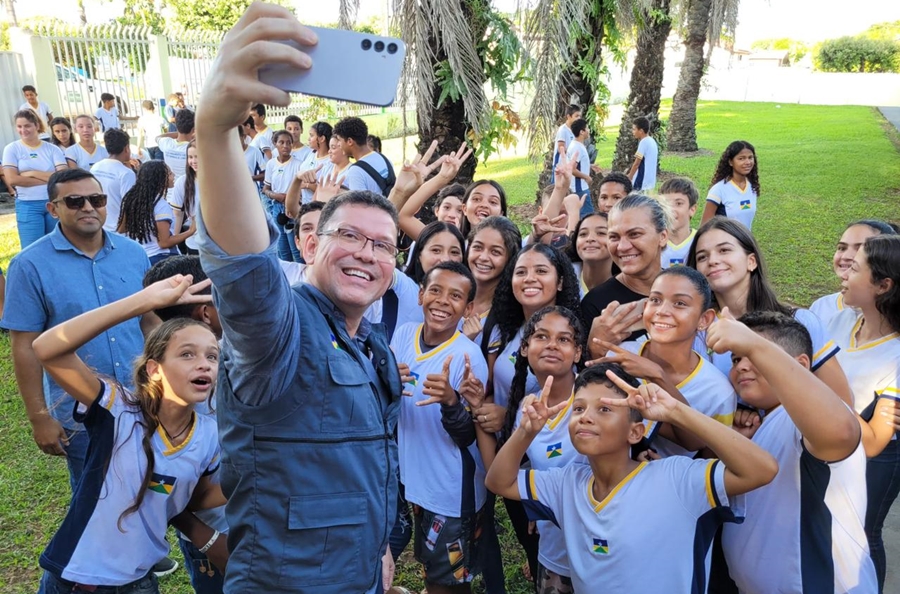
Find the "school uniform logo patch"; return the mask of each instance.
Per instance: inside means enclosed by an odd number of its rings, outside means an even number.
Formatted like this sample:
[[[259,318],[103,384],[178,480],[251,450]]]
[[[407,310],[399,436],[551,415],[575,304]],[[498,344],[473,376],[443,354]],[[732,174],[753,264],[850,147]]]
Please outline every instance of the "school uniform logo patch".
[[[670,259],[670,267],[684,265],[685,262],[684,258],[674,258]]]
[[[149,490],[166,495],[169,495],[173,491],[176,481],[175,477],[165,475],[153,472],[148,487]]]
[[[601,554],[605,555],[609,553],[609,549],[607,540],[598,538],[594,538],[592,552],[595,554]]]
[[[563,443],[559,442],[551,445],[548,445],[546,449],[547,453],[547,458],[550,459],[562,456],[562,444]]]
[[[751,209],[751,201],[748,199],[744,200],[741,200],[740,205],[740,209],[743,210],[747,210]]]
[[[341,348],[337,340],[336,336],[332,333],[330,335],[331,343],[334,349],[337,350],[341,350]]]
[[[410,371],[410,375],[412,378],[408,383],[413,386],[417,386],[418,384],[419,377],[420,377],[418,373]]]
[[[516,364],[517,358],[516,354],[513,354],[509,356],[509,362],[513,364],[514,365]]]

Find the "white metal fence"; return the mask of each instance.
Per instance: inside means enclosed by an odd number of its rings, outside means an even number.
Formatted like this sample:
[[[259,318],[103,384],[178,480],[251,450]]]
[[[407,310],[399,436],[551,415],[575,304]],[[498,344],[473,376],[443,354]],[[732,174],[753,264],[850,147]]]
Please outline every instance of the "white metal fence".
[[[201,95],[204,82],[212,66],[221,42],[222,34],[198,31],[170,30],[163,35],[155,35],[147,28],[114,24],[79,26],[54,24],[41,26],[32,31],[18,31],[12,36],[13,50],[23,55],[26,74],[38,88],[41,98],[49,103],[54,114],[72,117],[83,113],[94,114],[104,92],[115,96],[123,122],[141,115],[141,101],[150,99],[160,106],[171,92],[182,92],[187,105],[196,105]],[[387,112],[400,114],[399,97],[395,107],[382,108],[295,95],[289,108],[268,108],[269,121],[276,125],[287,114],[296,114],[306,119],[332,120],[349,115],[367,115]],[[407,109],[415,108],[408,103]]]

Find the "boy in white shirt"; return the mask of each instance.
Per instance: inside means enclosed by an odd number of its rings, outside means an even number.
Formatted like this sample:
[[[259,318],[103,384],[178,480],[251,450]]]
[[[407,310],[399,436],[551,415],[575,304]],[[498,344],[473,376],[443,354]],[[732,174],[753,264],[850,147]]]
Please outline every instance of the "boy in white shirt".
[[[650,127],[649,119],[645,117],[638,117],[633,122],[632,133],[639,141],[635,158],[628,175],[632,182],[634,191],[653,191],[655,187],[658,164],[658,146],[655,140],[649,135]]]
[[[381,195],[387,197],[396,180],[393,167],[389,160],[380,153],[372,151],[367,145],[368,127],[360,117],[346,117],[337,122],[333,129],[333,136],[338,142],[338,148],[355,161],[348,169],[342,185],[347,187],[350,191],[363,190],[368,190]]]
[[[149,100],[143,100],[142,105],[143,114],[138,118],[138,144],[139,156],[143,157],[143,149],[146,148],[150,159],[163,160],[163,155],[157,144],[156,138],[168,128],[166,122],[160,115],[155,112],[155,106],[153,102]]]
[[[471,579],[480,572],[480,539],[486,493],[484,485],[484,467],[477,447],[474,421],[465,399],[466,385],[476,381],[483,385],[488,376],[487,364],[478,347],[457,329],[462,317],[471,313],[475,292],[475,280],[468,268],[457,262],[444,262],[432,268],[426,276],[419,293],[419,302],[424,312],[424,324],[411,323],[398,327],[390,344],[400,365],[406,398],[402,398],[398,431],[401,481],[405,487],[405,498],[414,505],[416,559],[423,564],[427,589],[430,594],[469,592]]]
[[[582,118],[582,110],[578,105],[571,104],[566,108],[565,119],[564,123],[560,125],[554,143],[555,145],[553,167],[550,172],[554,172],[559,161],[561,155],[566,154],[568,147],[575,137],[571,128],[572,124],[577,120]],[[554,183],[555,175],[552,175],[550,183]]]
[[[699,196],[698,190],[691,180],[679,177],[670,179],[664,182],[660,189],[660,195],[669,204],[672,214],[672,225],[669,230],[669,237],[667,245],[661,256],[661,265],[663,269],[678,265],[686,265],[687,257],[697,229],[691,229],[691,221],[696,212]]]
[[[22,87],[22,92],[26,102],[21,105],[18,109],[30,109],[37,113],[40,118],[44,123],[47,129],[46,133],[40,136],[43,139],[50,139],[49,122],[53,119],[53,115],[48,104],[38,100],[38,95],[34,85],[26,85]]]
[[[136,184],[136,174],[127,164],[131,160],[130,139],[127,133],[120,129],[115,128],[105,131],[104,136],[104,143],[111,156],[98,162],[91,168],[91,172],[100,183],[107,198],[106,210],[107,216],[106,221],[103,226],[106,231],[116,232],[123,196]]]
[[[593,204],[590,196],[591,172],[591,162],[585,144],[590,137],[590,131],[586,119],[577,119],[572,124],[571,131],[574,136],[567,149],[567,158],[570,163],[577,163],[572,170],[572,175],[569,191],[584,199],[580,212],[580,219],[594,212]]]
[[[741,592],[833,592],[867,594],[879,591],[864,529],[866,502],[866,459],[856,414],[825,384],[809,371],[812,358],[812,342],[806,327],[789,316],[773,312],[752,312],[735,321],[725,308],[722,317],[708,329],[707,344],[717,352],[731,351],[733,364],[730,378],[741,400],[766,412],[761,424],[736,424],[735,429],[774,456],[780,470],[772,483],[746,496],[746,521],[739,526],[723,526],[722,543],[730,574]]]
[[[266,110],[264,105],[260,104],[256,104],[251,109],[249,113],[249,119],[253,122],[253,127],[256,133],[250,144],[263,152],[267,162],[273,157],[273,151],[274,143],[272,139],[273,135],[273,131],[266,123]]]
[[[95,115],[98,120],[101,124],[101,131],[105,132],[108,130],[120,128],[119,114],[116,105],[115,97],[109,93],[102,93],[101,98],[102,106],[96,110]]]
[[[663,583],[666,594],[705,592],[708,552],[717,525],[735,520],[741,501],[738,496],[771,481],[778,469],[772,456],[723,425],[674,399],[656,384],[641,384],[617,365],[599,364],[587,368],[576,380],[569,431],[575,449],[588,458],[588,465],[575,464],[543,471],[519,470],[521,458],[549,418],[559,413],[566,403],[547,408],[545,396],[553,386],[550,377],[540,396],[528,396],[523,402],[521,424],[494,458],[485,483],[497,495],[523,501],[531,518],[549,520],[561,527],[566,544],[575,592],[657,592]],[[670,423],[696,435],[722,458],[718,460],[694,460],[681,456],[641,463],[631,459],[631,446],[641,441],[644,430],[642,418]],[[648,553],[648,535],[652,535],[652,553]]]
[[[156,137],[156,142],[163,155],[163,159],[177,178],[185,174],[187,162],[187,146],[194,136],[194,128],[195,116],[193,111],[182,109],[177,112],[175,117],[177,132],[164,134]]]

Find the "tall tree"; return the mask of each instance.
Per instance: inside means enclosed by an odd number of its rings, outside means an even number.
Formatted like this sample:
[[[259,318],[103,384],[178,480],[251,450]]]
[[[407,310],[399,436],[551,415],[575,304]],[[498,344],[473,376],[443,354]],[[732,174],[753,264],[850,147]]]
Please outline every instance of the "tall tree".
[[[80,23],[83,27],[87,25],[87,20],[84,3],[84,0],[77,0],[77,7],[79,18]]]
[[[630,90],[625,111],[619,132],[612,166],[614,170],[627,170],[633,161],[638,141],[632,136],[632,120],[643,115],[651,120],[651,134],[655,134],[659,127],[658,117],[664,68],[664,56],[665,44],[671,29],[672,21],[670,13],[671,0],[652,0],[647,7],[642,7],[638,11],[636,54],[630,81]]]
[[[733,31],[736,25],[737,9],[739,0],[686,0],[682,7],[687,19],[684,38],[685,54],[667,128],[667,146],[668,150],[692,152],[698,150],[696,138],[696,109],[702,78],[708,65],[712,49],[722,34],[723,28]],[[709,50],[704,57],[704,46],[708,42]]]

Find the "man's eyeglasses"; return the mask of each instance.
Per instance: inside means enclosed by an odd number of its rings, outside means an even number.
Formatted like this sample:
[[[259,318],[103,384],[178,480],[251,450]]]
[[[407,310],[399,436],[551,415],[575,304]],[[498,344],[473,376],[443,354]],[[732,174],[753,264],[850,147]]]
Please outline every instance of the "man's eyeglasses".
[[[394,261],[401,250],[395,245],[381,240],[377,240],[366,236],[352,229],[338,228],[333,230],[322,232],[317,235],[324,236],[334,237],[344,248],[355,252],[364,249],[368,242],[372,242],[373,248],[373,253],[376,260],[383,262],[389,262]]]
[[[79,210],[83,208],[86,200],[89,201],[92,207],[97,208],[105,207],[107,203],[107,194],[94,194],[86,196],[76,195],[67,196],[53,201],[54,203],[58,203],[64,201],[67,207],[72,210]]]

